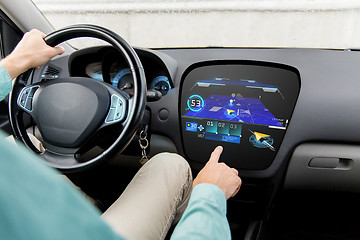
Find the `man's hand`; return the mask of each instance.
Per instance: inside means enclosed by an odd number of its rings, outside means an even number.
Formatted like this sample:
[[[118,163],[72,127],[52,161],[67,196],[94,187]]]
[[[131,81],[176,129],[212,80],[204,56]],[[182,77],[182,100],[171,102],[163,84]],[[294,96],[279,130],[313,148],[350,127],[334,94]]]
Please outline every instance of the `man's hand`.
[[[29,32],[25,33],[22,39],[18,44],[11,54],[1,61],[0,64],[7,70],[9,74],[12,79],[31,68],[34,68],[44,64],[52,58],[57,55],[64,53],[65,49],[59,46],[55,47],[51,47],[47,45],[43,39],[46,35],[38,30],[34,29]]]
[[[194,180],[193,183],[193,188],[197,185],[202,183],[206,183],[213,184],[217,186],[224,192],[226,199],[235,196],[239,190],[241,185],[241,180],[236,169],[231,168],[224,163],[220,163],[218,162],[223,149],[220,145],[212,152],[210,159]]]

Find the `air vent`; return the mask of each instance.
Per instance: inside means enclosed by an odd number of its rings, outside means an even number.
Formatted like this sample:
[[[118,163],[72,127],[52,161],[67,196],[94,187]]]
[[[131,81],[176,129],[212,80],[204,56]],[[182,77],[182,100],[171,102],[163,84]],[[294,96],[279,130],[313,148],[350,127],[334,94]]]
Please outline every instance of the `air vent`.
[[[54,79],[59,77],[60,69],[52,65],[47,65],[44,69],[42,74],[41,75],[42,78],[45,79]]]

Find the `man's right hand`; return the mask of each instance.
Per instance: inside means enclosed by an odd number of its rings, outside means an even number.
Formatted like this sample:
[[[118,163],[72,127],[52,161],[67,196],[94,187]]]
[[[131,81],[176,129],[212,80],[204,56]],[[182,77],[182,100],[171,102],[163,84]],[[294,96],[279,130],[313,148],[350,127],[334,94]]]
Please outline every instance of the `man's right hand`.
[[[239,190],[242,182],[239,176],[237,170],[228,166],[224,163],[220,163],[218,162],[223,149],[220,145],[212,152],[210,159],[194,180],[193,183],[193,189],[197,185],[202,183],[206,183],[213,184],[217,186],[224,192],[226,199],[235,196]]]
[[[4,59],[0,63],[7,71],[12,79],[31,68],[39,67],[39,66],[44,64],[57,55],[60,55],[64,53],[65,49],[60,46],[52,47],[48,46],[44,40],[46,35],[38,30],[34,29],[29,32],[25,33],[22,39],[18,44],[11,54]]]

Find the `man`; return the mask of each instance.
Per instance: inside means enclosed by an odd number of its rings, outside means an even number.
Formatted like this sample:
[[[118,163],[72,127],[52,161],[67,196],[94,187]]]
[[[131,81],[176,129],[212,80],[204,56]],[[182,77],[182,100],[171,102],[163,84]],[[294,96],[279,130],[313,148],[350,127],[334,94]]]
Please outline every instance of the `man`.
[[[210,159],[192,183],[190,167],[182,157],[176,154],[164,153],[155,156],[141,168],[116,202],[100,218],[100,214],[91,204],[86,201],[80,193],[61,177],[59,173],[43,164],[38,157],[21,146],[17,146],[0,139],[0,239],[52,239],[164,239],[172,222],[181,218],[171,237],[173,239],[231,239],[229,226],[226,217],[226,200],[235,195],[240,189],[241,181],[236,170],[218,162],[224,148],[218,146],[211,155]],[[64,49],[60,47],[49,47],[42,39],[46,36],[38,30],[32,30],[25,35],[11,54],[0,62],[0,95],[1,101],[11,90],[11,80],[30,68],[35,68],[45,63],[55,56],[64,53]]]

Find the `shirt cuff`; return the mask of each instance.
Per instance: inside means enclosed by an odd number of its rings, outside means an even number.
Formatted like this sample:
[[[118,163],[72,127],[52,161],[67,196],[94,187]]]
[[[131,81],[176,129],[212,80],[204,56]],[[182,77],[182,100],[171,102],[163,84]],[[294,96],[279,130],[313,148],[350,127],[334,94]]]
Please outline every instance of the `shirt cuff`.
[[[12,89],[12,80],[9,74],[5,68],[1,65],[0,66],[0,101],[1,101],[9,94]]]
[[[224,192],[217,186],[212,184],[206,183],[202,183],[195,186],[191,194],[190,202],[192,198],[193,199],[203,199],[209,202],[215,204],[213,205],[218,206],[221,211],[224,215],[226,215],[227,209],[226,198]]]

